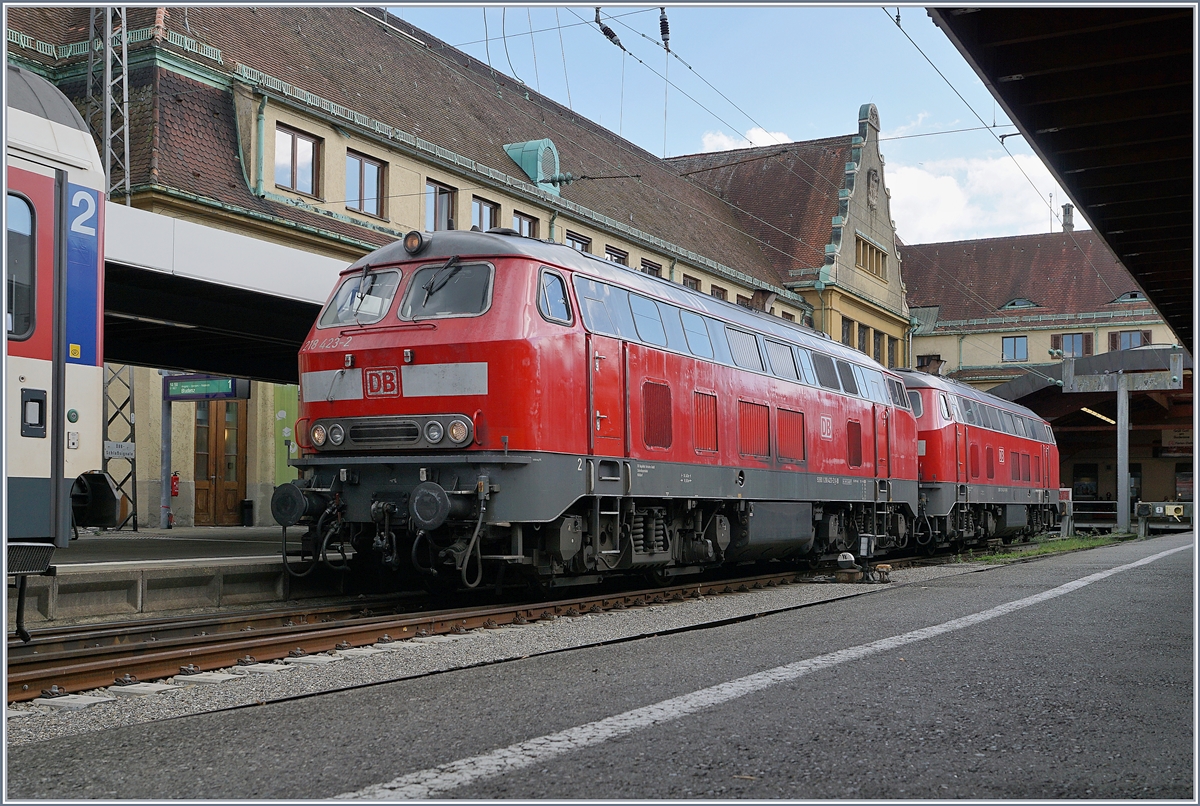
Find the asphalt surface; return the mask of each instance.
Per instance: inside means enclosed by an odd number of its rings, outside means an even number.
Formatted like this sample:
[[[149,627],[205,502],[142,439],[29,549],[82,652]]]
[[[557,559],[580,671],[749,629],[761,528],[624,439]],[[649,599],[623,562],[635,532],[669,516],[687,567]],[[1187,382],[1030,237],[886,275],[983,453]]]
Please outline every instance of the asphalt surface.
[[[749,798],[1194,799],[1194,547],[987,621],[814,671],[803,676],[508,772],[439,792],[438,798]],[[8,752],[8,798],[328,799],[391,781],[397,777],[496,750],[781,666],[962,618],[1194,541],[1187,533],[938,579],[923,585],[881,587],[878,593],[735,624],[453,672],[363,689],[24,745]]]

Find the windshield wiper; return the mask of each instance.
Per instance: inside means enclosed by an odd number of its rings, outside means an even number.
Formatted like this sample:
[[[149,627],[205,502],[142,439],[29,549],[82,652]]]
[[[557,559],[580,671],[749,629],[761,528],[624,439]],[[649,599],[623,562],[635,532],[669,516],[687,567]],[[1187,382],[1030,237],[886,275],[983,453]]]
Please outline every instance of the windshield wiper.
[[[443,288],[449,281],[462,267],[458,262],[460,257],[456,255],[449,258],[447,262],[436,271],[430,279],[423,287],[425,294],[422,304],[423,309],[427,303],[430,296]],[[439,282],[439,279],[446,270],[450,270],[445,275]]]

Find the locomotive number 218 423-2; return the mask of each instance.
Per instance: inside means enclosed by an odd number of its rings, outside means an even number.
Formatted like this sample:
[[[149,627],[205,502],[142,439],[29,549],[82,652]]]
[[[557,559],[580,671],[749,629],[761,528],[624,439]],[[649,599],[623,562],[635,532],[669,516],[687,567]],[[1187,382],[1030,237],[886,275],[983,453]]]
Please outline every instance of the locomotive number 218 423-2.
[[[312,339],[306,342],[303,347],[304,350],[327,349],[333,349],[346,348],[350,346],[353,336],[346,336],[342,337],[335,337],[324,339]]]

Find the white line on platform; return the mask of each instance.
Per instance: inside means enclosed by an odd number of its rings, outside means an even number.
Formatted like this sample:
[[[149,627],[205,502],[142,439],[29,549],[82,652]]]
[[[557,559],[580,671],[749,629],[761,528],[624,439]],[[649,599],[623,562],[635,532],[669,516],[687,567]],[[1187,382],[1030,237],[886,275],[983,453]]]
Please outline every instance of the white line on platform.
[[[595,745],[658,724],[674,720],[808,674],[972,626],[1069,593],[1118,573],[1145,565],[1191,547],[1191,543],[1082,578],[1034,595],[940,624],[778,667],[583,725],[515,744],[483,754],[404,775],[386,783],[339,795],[336,799],[393,800],[428,799],[480,780],[516,771],[573,751]]]

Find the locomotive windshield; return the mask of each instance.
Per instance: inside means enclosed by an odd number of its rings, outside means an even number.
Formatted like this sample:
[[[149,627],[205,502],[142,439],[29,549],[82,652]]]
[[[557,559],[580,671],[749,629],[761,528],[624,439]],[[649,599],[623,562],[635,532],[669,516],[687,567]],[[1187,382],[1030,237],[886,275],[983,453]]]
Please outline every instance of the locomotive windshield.
[[[323,313],[317,327],[328,327],[342,325],[364,325],[378,322],[385,315],[391,304],[400,280],[400,272],[394,270],[368,273],[364,279],[361,274],[352,275],[344,280]]]
[[[476,316],[486,311],[491,301],[493,272],[493,266],[483,263],[465,264],[449,261],[444,264],[423,267],[413,275],[399,312],[399,318],[407,320],[416,319]]]

